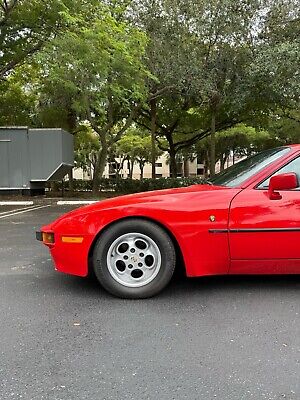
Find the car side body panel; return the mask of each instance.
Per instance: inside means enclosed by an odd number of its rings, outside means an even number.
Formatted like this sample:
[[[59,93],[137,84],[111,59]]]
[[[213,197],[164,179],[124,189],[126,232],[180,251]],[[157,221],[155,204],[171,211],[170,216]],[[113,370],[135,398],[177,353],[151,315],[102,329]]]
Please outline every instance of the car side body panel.
[[[268,167],[261,173],[251,180],[251,183],[234,198],[231,204],[229,220],[229,237],[231,260],[230,274],[300,274],[300,189],[294,190],[280,190],[281,198],[272,201],[267,190],[257,188],[258,184],[291,160],[299,156],[299,151],[292,151],[288,156],[277,162],[272,168]]]
[[[232,260],[253,260],[300,259],[300,191],[281,191],[282,199],[278,200],[269,200],[268,191],[252,189],[245,189],[233,200],[230,213],[230,221],[229,225],[230,235],[230,248]]]
[[[229,273],[233,275],[264,275],[295,274],[300,274],[300,259],[292,259],[280,260],[270,259],[268,260],[264,259],[262,260],[231,260],[231,265]]]
[[[43,227],[42,231],[55,231],[55,246],[49,246],[57,269],[62,272],[82,276],[86,276],[88,272],[88,253],[94,241],[105,228],[121,219],[134,217],[145,218],[156,222],[165,228],[173,237],[180,247],[188,276],[194,276],[224,274],[228,273],[230,260],[227,229],[228,225],[228,212],[231,199],[241,190],[201,185],[203,186],[194,186],[187,189],[176,189],[122,197],[97,203],[91,206],[84,207],[47,226]],[[61,236],[74,236],[83,237],[82,244],[62,243]]]

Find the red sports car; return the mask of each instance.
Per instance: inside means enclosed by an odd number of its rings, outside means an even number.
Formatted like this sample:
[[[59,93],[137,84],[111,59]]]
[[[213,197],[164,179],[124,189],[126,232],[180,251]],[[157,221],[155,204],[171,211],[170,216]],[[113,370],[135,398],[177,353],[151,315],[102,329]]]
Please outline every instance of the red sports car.
[[[37,232],[37,238],[50,248],[57,270],[69,274],[86,277],[92,270],[103,287],[114,295],[125,298],[145,298],[155,295],[167,285],[173,274],[177,260],[181,260],[189,277],[231,274],[300,274],[300,144],[263,151],[240,162],[217,175],[206,184],[177,189],[163,190],[124,196],[103,201],[71,211]]]

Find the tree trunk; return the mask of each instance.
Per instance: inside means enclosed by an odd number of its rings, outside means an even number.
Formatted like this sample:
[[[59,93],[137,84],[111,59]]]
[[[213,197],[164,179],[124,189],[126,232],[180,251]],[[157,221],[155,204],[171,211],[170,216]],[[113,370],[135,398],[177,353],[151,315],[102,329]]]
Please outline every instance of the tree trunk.
[[[224,171],[227,158],[226,155],[222,155],[221,159],[220,160],[220,170],[221,172]]]
[[[152,99],[150,103],[151,123],[151,157],[152,175],[152,179],[156,178],[156,145],[155,141],[156,135],[156,122],[157,112],[156,103],[156,99]]]
[[[95,168],[94,172],[93,181],[93,194],[97,194],[99,190],[99,181],[100,179],[103,175],[107,161],[107,157],[108,153],[107,143],[103,141],[101,141],[101,150],[99,151],[98,158]]]
[[[73,134],[73,136],[75,136],[77,125],[77,116],[75,111],[70,107],[68,107],[67,112],[67,128],[69,132]],[[74,191],[73,172],[73,167],[68,174],[69,183],[68,184],[70,193]]]
[[[170,175],[172,178],[176,178],[177,176],[177,166],[176,157],[176,153],[175,149],[173,145],[171,145],[169,149],[170,165],[169,164],[170,170]]]
[[[139,164],[140,170],[140,180],[142,180],[144,175],[144,164],[142,163]]]
[[[133,179],[133,172],[134,164],[134,160],[130,160],[129,163],[130,167],[129,176],[130,179]]]
[[[205,179],[207,179],[209,175],[208,173],[209,167],[209,162],[210,164],[209,157],[209,151],[210,150],[206,149],[204,159],[204,175]]]
[[[183,168],[184,170],[184,177],[189,177],[189,160],[185,159],[184,160]]]
[[[72,192],[74,191],[74,187],[73,172],[73,168],[71,168],[69,174],[68,172],[69,184],[68,182],[69,187],[69,191]]]
[[[214,112],[212,113],[211,122],[211,127],[210,146],[210,177],[214,177],[215,173],[216,155],[216,136],[215,138],[216,130],[216,117]]]

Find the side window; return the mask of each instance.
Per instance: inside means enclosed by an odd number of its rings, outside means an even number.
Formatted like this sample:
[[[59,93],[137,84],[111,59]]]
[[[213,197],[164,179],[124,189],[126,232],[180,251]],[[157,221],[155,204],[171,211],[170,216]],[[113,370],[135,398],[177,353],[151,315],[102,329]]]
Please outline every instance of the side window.
[[[271,176],[263,182],[258,186],[258,189],[268,189],[269,185],[270,178],[273,176],[280,174],[293,172],[297,174],[299,185],[300,183],[300,157],[297,157],[297,158],[293,160],[277,171]],[[298,190],[300,190],[300,188],[295,189]]]

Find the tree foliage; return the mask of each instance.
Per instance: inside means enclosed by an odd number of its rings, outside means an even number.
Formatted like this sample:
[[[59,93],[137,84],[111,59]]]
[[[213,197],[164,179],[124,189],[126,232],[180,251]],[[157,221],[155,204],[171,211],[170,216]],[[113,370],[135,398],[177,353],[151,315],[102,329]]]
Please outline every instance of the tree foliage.
[[[94,176],[96,188],[97,180],[103,173],[109,149],[123,134],[133,121],[146,94],[144,81],[148,74],[142,61],[146,39],[145,35],[138,29],[129,25],[116,15],[106,6],[101,5],[94,16],[93,23],[85,21],[81,25],[58,36],[55,40],[41,55],[39,59],[41,70],[43,86],[41,90],[46,106],[68,109],[70,115],[75,115],[82,120],[88,120],[92,128],[98,134],[101,145]]]
[[[116,155],[123,160],[123,166],[125,161],[127,161],[129,166],[129,175],[132,179],[133,168],[135,163],[139,164],[140,174],[140,179],[143,179],[143,174],[144,168],[146,164],[151,162],[151,153],[152,149],[151,138],[149,134],[133,127],[127,131],[127,133],[116,143]],[[155,153],[155,159],[162,155],[162,151],[156,146]]]
[[[212,173],[215,165],[215,132],[242,122],[249,123],[253,118],[260,119],[281,104],[284,109],[293,107],[299,96],[299,46],[298,37],[287,26],[300,23],[295,6],[298,1],[292,1],[287,5],[277,2],[263,3],[257,0],[237,2],[233,0],[221,1],[185,1],[144,2],[140,7],[145,21],[144,26],[150,37],[153,32],[153,46],[148,47],[149,68],[158,78],[160,86],[170,88],[164,97],[157,103],[157,135],[167,138],[171,173],[176,177],[176,153],[208,135],[212,135],[210,160]],[[147,108],[142,116],[147,120],[149,130],[151,113]],[[197,112],[199,124],[191,130]],[[289,67],[285,69],[284,60],[289,60]],[[278,26],[282,26],[284,33],[279,30]]]
[[[0,79],[8,76],[15,68],[23,63],[31,56],[43,48],[45,44],[55,38],[59,33],[68,29],[74,22],[79,20],[81,15],[88,19],[92,14],[92,5],[96,1],[62,0],[51,0],[49,3],[42,0],[0,0]]]
[[[74,145],[75,153],[75,166],[82,169],[86,173],[93,179],[93,176],[97,161],[97,157],[99,152],[100,147],[99,138],[95,134],[89,125],[81,125],[77,130],[75,134],[75,141]]]
[[[19,125],[63,127],[78,136],[76,147],[78,165],[90,165],[89,151],[93,155],[94,189],[103,173],[107,159],[118,154],[139,164],[143,175],[143,166],[150,161],[154,166],[158,148],[169,153],[171,176],[177,176],[176,157],[197,152],[210,163],[210,173],[214,173],[216,161],[220,160],[223,167],[229,152],[248,153],[259,149],[284,143],[299,142],[300,48],[300,0],[176,0],[89,0],[54,0],[47,2],[40,0],[0,0],[0,123],[4,125]],[[85,130],[88,125],[98,137]]]

